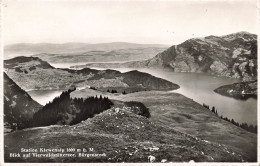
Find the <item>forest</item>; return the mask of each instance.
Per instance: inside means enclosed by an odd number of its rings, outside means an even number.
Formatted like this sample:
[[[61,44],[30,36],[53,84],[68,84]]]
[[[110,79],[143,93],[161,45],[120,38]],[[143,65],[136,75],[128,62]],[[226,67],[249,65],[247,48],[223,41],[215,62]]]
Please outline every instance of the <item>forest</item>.
[[[70,98],[70,94],[71,90],[63,92],[59,97],[57,97],[52,101],[47,104],[41,109],[37,112],[36,112],[31,120],[29,120],[25,127],[35,127],[53,125],[57,124],[70,125],[76,124],[80,122],[89,118],[91,118],[96,114],[98,114],[110,108],[114,104],[106,97],[101,96],[89,97],[85,99],[81,98]]]

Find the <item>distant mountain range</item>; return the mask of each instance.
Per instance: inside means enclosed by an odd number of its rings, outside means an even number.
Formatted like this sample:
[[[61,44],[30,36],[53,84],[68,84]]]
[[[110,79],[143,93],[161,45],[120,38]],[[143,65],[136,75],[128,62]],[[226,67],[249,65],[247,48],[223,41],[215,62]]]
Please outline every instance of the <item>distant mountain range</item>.
[[[165,49],[169,46],[165,45],[157,44],[141,44],[122,42],[114,42],[112,43],[101,43],[97,44],[79,43],[66,43],[62,44],[42,43],[33,44],[31,43],[22,43],[9,45],[5,46],[4,51],[4,59],[8,59],[19,56],[30,56],[36,54],[51,54],[50,56],[54,56],[53,54],[62,54],[60,55],[56,55],[56,56],[83,55],[87,56],[88,55],[92,55],[92,54],[96,55],[97,53],[91,51],[101,51],[101,54],[105,54],[114,55],[112,51],[118,50],[123,50],[125,52],[124,50],[131,49],[132,50],[130,53],[134,53],[135,49],[147,49],[151,52],[150,50],[153,48],[158,49],[162,48]],[[148,58],[150,58],[149,55]],[[153,56],[155,55],[154,53]],[[74,60],[70,61],[71,62]],[[128,53],[129,54],[129,50]]]
[[[235,78],[239,78],[245,81],[254,80],[257,78],[257,35],[244,32],[240,32],[232,34],[223,36],[209,36],[202,38],[196,38],[190,39],[178,45],[175,45],[158,54],[153,58],[146,60],[142,61],[138,61],[123,63],[106,64],[96,63],[88,64],[85,66],[92,67],[119,67],[142,68],[166,68],[171,70],[175,72],[189,72],[210,73],[214,75],[230,77]]]

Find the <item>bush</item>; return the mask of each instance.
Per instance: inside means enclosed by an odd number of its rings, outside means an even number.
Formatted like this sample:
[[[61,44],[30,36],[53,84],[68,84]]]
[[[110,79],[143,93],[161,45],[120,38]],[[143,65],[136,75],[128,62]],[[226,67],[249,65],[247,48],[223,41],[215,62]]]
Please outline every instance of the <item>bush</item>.
[[[15,70],[17,72],[24,72],[20,69],[22,68],[16,67]]]
[[[98,90],[94,87],[90,87],[89,89]]]
[[[134,113],[148,118],[150,117],[150,113],[148,108],[142,103],[140,102],[131,101],[129,102],[125,102],[125,106],[127,107],[131,107],[131,109]]]
[[[33,66],[29,68],[30,71],[35,70],[37,69],[35,68],[37,67]]]

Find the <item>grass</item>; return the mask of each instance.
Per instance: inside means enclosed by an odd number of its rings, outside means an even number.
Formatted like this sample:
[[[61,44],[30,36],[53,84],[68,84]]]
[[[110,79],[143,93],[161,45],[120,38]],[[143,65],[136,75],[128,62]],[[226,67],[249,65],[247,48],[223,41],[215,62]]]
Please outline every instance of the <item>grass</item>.
[[[54,126],[50,127],[29,129],[5,135],[5,161],[10,162],[148,162],[148,155],[156,156],[156,162],[160,162],[165,159],[169,162],[188,162],[193,159],[196,162],[238,162],[247,161],[251,162],[256,161],[256,149],[257,135],[246,131],[231,124],[219,118],[202,106],[192,100],[185,97],[179,94],[153,91],[145,92],[139,92],[125,95],[113,94],[95,91],[95,93],[105,94],[114,101],[116,107],[122,108],[118,113],[113,109],[104,112],[78,124],[73,126]],[[26,158],[20,159],[8,157],[9,152],[18,152],[22,148],[37,148],[41,147],[50,148],[62,148],[73,147],[77,148],[90,147],[95,149],[95,153],[105,153],[107,157],[59,158]],[[150,118],[139,116],[126,109],[122,109],[124,105],[124,101],[135,101],[142,102],[149,110],[151,114]],[[72,97],[88,96],[88,90],[76,91],[71,94]],[[151,150],[155,148],[158,150]]]
[[[147,107],[148,107],[151,114],[150,120],[155,123],[159,124],[164,127],[168,128],[203,139],[205,139],[216,143],[225,145],[233,149],[236,153],[241,154],[246,161],[256,161],[257,155],[257,135],[246,131],[232,124],[221,119],[213,113],[209,111],[201,105],[186,97],[180,94],[174,93],[163,92],[155,91],[148,91],[144,92],[138,92],[125,95],[119,94],[114,95],[107,93],[102,93],[107,95],[111,99],[125,101],[136,101],[141,102]],[[75,97],[77,96],[77,92],[71,94]],[[81,93],[78,95],[83,96]]]
[[[113,108],[100,114],[91,119],[82,122],[74,126],[55,126],[40,128],[29,129],[12,133],[5,136],[5,161],[8,162],[148,162],[148,156],[152,155],[156,157],[155,162],[161,162],[162,159],[166,159],[169,163],[171,161],[178,162],[189,162],[191,159],[197,162],[204,161],[241,161],[242,159],[239,154],[234,154],[231,149],[223,145],[216,144],[181,133],[173,129],[165,127],[151,121],[147,118],[132,113],[132,112],[122,109],[117,113]],[[95,152],[100,154],[105,153],[106,157],[90,157],[62,158],[8,158],[8,152],[19,152],[20,148],[41,148],[39,147],[50,148],[63,148],[65,149],[69,147],[78,148],[94,148]],[[15,140],[17,146],[12,146]]]

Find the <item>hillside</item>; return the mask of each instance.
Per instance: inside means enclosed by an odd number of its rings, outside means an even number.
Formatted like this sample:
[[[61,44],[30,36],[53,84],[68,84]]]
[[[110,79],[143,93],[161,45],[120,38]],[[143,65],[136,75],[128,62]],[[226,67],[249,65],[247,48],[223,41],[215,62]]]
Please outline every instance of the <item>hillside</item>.
[[[111,100],[132,101],[137,101],[143,103],[149,110],[151,114],[150,120],[155,123],[159,125],[163,126],[168,129],[172,129],[177,131],[183,133],[202,139],[212,142],[225,145],[233,149],[235,153],[242,154],[244,161],[255,161],[256,157],[257,145],[256,147],[257,139],[257,134],[250,133],[243,129],[221,119],[213,113],[201,105],[190,99],[180,94],[174,93],[163,92],[155,91],[150,91],[148,92],[140,92],[123,95],[104,94]],[[84,98],[88,96],[88,91],[83,90],[81,91],[75,91],[70,95],[73,97],[82,97]]]
[[[256,161],[256,134],[249,133],[231,124],[220,119],[202,106],[187,98],[179,94],[162,92],[141,92],[124,95],[124,101],[142,101],[149,109],[152,117],[148,118],[137,115],[131,111],[131,108],[125,107],[116,99],[122,99],[122,95],[110,95],[115,101],[114,107],[87,120],[73,126],[52,126],[26,129],[5,135],[5,161],[11,162],[106,162],[148,162],[149,155],[155,157],[155,162],[188,162],[192,160],[196,162],[235,162]],[[36,158],[31,156],[24,158],[9,158],[9,152],[18,152],[23,148],[38,149],[42,147],[47,149],[60,148],[66,149],[69,147],[80,149],[85,148],[93,148],[94,152],[88,151],[84,154],[102,154],[98,157],[79,157],[79,152],[71,152],[77,157],[63,157],[59,158],[47,157]],[[73,91],[72,98],[77,96],[78,91]],[[38,152],[38,154],[48,154],[48,152]],[[119,111],[115,110],[119,107]]]
[[[31,118],[32,118],[33,114],[39,110],[42,106],[31,98],[29,94],[28,94],[22,89],[11,79],[4,73],[4,122],[5,132],[18,128],[23,128],[24,124]]]
[[[99,157],[67,157],[55,158],[49,157],[35,158],[31,157],[27,158],[10,158],[7,154],[5,157],[6,162],[63,162],[148,162],[148,155],[156,156],[155,162],[160,162],[164,159],[168,162],[174,161],[185,162],[189,162],[190,160],[201,161],[241,161],[242,159],[239,154],[231,154],[235,152],[225,146],[207,142],[206,140],[203,140],[183,134],[174,130],[165,128],[159,125],[157,125],[145,118],[134,114],[126,110],[122,110],[117,113],[113,109],[96,116],[92,119],[84,121],[77,125],[64,127],[54,126],[43,128],[34,128],[16,132],[5,136],[6,143],[5,152],[18,152],[21,148],[25,148],[39,149],[39,147],[43,147],[47,149],[52,148],[62,148],[66,149],[69,147],[78,148],[93,148],[95,152],[88,152],[84,154],[105,154],[105,156]],[[23,137],[15,143],[19,146],[11,146],[16,137]],[[79,156],[79,153],[73,152],[76,156]],[[47,153],[38,153],[41,154],[49,154]]]
[[[246,32],[241,32],[223,36],[209,36],[202,38],[196,38],[190,39],[178,45],[175,45],[170,47],[164,51],[156,55],[155,57],[148,60],[131,62],[119,64],[118,63],[110,64],[102,64],[96,63],[88,64],[85,66],[92,67],[122,67],[143,68],[147,67],[156,68],[166,68],[171,70],[175,72],[189,72],[210,73],[217,76],[222,76],[242,79],[243,81],[255,80],[257,77],[257,36]]]
[[[78,87],[94,87],[99,90],[106,91],[109,89],[115,89],[120,93],[124,91],[128,92],[128,93],[137,91],[152,90],[172,90],[177,89],[180,87],[173,83],[163,79],[155,77],[149,74],[136,71],[126,73],[122,73],[114,70],[102,70],[102,71],[86,68],[79,70],[61,69],[55,68],[50,65],[46,62],[37,57],[17,57],[12,59],[4,61],[4,67],[6,72],[8,76],[12,79],[21,87],[26,90],[35,89],[47,90],[48,89],[59,89],[63,90],[69,89],[72,85]]]
[[[63,63],[68,58],[75,55],[78,55],[78,58],[87,58],[89,61],[88,56],[94,55],[93,58],[97,55],[105,55],[97,57],[98,58],[123,54],[130,54],[131,56],[136,54],[140,55],[140,52],[144,52],[148,59],[152,54],[152,53],[156,52],[158,53],[157,49],[159,50],[162,48],[166,48],[169,46],[157,44],[141,44],[121,42],[114,42],[112,43],[100,43],[96,44],[82,43],[66,43],[62,44],[44,43],[39,43],[35,44],[29,43],[21,43],[4,46],[4,51],[5,55],[4,59],[8,59],[13,58],[19,56],[30,56],[36,54],[41,54],[38,56],[44,60],[50,59],[53,62],[59,62],[62,60],[58,58],[63,58]],[[121,58],[127,60],[127,55],[126,55]],[[74,60],[70,61],[71,62]]]

